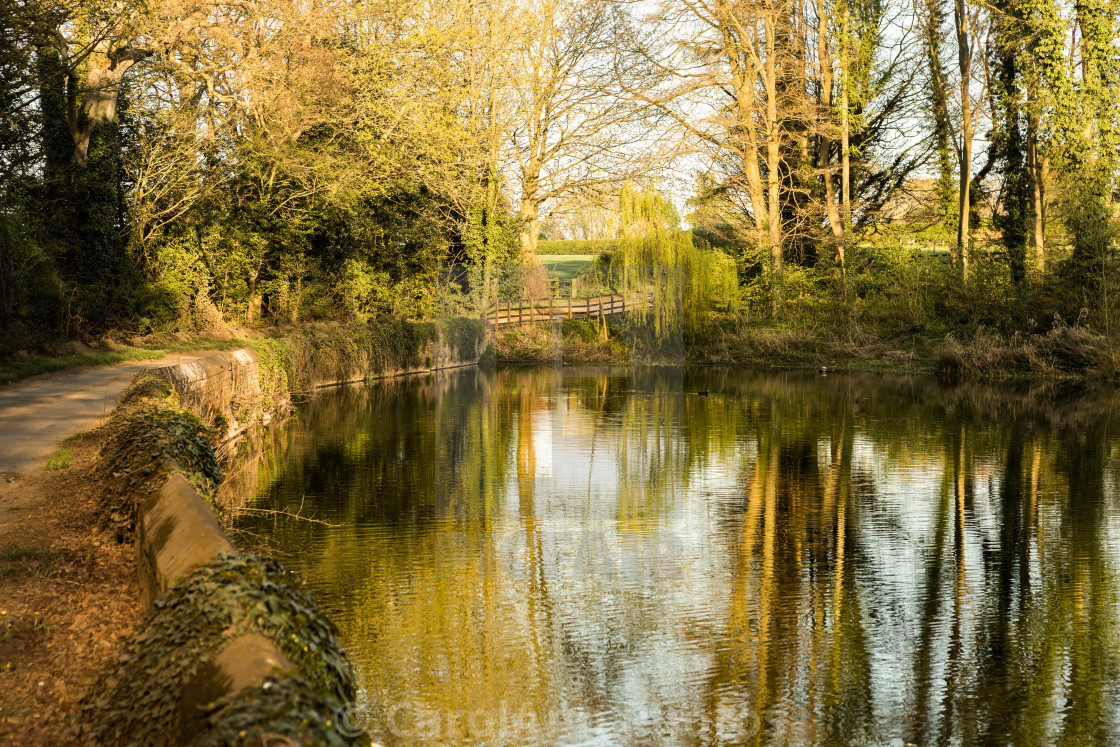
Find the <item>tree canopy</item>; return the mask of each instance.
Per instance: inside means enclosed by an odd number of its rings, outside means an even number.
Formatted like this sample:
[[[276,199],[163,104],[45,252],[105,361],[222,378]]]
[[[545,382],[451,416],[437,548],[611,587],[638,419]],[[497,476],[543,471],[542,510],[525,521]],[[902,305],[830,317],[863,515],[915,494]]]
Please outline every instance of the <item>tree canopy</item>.
[[[942,293],[968,294],[983,284],[978,263],[1001,262],[1007,299],[1035,294],[1066,315],[1114,293],[1120,132],[1120,10],[1109,2],[904,0],[519,0],[392,3],[185,1],[90,3],[6,0],[0,7],[0,325],[23,336],[82,335],[109,328],[155,331],[390,315],[417,318],[478,311],[498,293],[524,292],[533,281],[537,237],[624,240],[617,263],[652,261],[635,237],[634,197],[657,183],[675,216],[666,236],[685,231],[737,267],[736,301],[696,307],[782,317],[811,282],[841,308],[855,309],[875,261],[866,252],[894,241],[949,247]]]

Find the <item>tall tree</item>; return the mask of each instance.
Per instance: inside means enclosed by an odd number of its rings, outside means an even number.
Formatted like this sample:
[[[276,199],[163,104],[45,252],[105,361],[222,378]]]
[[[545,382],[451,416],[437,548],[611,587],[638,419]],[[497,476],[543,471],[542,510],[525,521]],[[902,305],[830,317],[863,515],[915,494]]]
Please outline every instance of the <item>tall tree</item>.
[[[992,82],[995,110],[992,116],[999,121],[992,145],[999,162],[1002,186],[998,209],[993,217],[994,225],[1000,230],[1008,257],[1012,281],[1021,285],[1026,279],[1026,247],[1028,232],[1031,227],[1029,194],[1030,186],[1022,112],[1023,85],[1020,61],[1022,55],[1023,9],[1017,0],[999,0],[993,4],[994,58],[995,78]]]
[[[954,0],[954,18],[957,49],[960,95],[960,129],[956,147],[959,167],[959,210],[955,259],[962,282],[967,284],[969,275],[970,249],[971,236],[969,223],[971,204],[970,200],[972,155],[975,122],[971,97],[971,85],[975,40],[974,35],[978,19],[978,11],[969,0]]]
[[[517,71],[510,80],[515,109],[508,133],[514,179],[520,191],[519,212],[522,223],[519,238],[522,253],[529,258],[535,254],[543,204],[567,195],[621,183],[661,166],[661,145],[651,134],[648,117],[654,110],[627,94],[633,89],[645,89],[646,68],[621,63],[620,45],[627,35],[627,18],[619,5],[608,0],[526,0],[513,20],[520,27],[510,38]]]
[[[790,53],[796,16],[792,5],[781,0],[765,0],[761,3],[688,1],[662,4],[653,20],[658,24],[658,34],[647,41],[640,54],[670,73],[658,93],[658,104],[692,137],[696,150],[704,155],[720,182],[719,192],[731,209],[723,214],[750,238],[753,250],[763,257],[769,277],[771,315],[778,316],[784,305],[784,242],[789,226],[783,226],[783,182],[790,174],[787,155],[796,151],[810,104],[805,90],[782,84],[805,75],[804,60]]]
[[[924,4],[917,7],[924,34],[924,45],[928,56],[929,96],[929,110],[936,148],[935,153],[937,169],[937,195],[941,219],[948,226],[956,223],[957,201],[956,177],[952,161],[953,138],[949,107],[950,97],[948,76],[942,57],[942,49],[945,39],[944,27],[946,16],[942,0],[925,0]]]

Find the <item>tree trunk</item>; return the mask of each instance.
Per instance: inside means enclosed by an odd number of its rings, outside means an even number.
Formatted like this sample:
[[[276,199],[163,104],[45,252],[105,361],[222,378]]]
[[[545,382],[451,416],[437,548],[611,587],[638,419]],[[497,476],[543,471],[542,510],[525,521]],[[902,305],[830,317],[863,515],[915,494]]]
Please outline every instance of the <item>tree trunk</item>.
[[[957,243],[960,276],[962,283],[967,284],[969,271],[969,195],[970,187],[973,128],[970,95],[970,82],[972,58],[967,0],[955,0],[954,8],[960,75],[962,118],[961,141],[959,149],[959,169],[960,191]]]
[[[770,13],[766,18],[766,44],[765,85],[767,94],[766,109],[766,121],[767,205],[768,219],[766,223],[770,258],[771,284],[771,317],[778,317],[784,308],[784,273],[782,251],[780,189],[780,149],[777,104],[776,17]]]
[[[293,325],[299,322],[299,315],[302,296],[302,276],[297,276],[295,283],[295,291],[290,310],[290,321]]]
[[[1045,267],[1044,246],[1045,242],[1044,229],[1042,169],[1038,154],[1037,131],[1037,117],[1033,116],[1028,120],[1027,137],[1027,167],[1026,171],[1030,182],[1030,232],[1034,254],[1035,270],[1040,277],[1045,273]]]
[[[530,201],[523,200],[520,214],[522,223],[519,233],[519,243],[523,257],[535,257],[536,253],[540,223],[537,205]]]
[[[248,280],[248,294],[246,316],[246,325],[250,326],[260,317],[260,313],[262,300],[260,295],[257,291],[257,283],[259,276],[259,271],[250,276]]]
[[[75,145],[74,161],[83,167],[88,165],[90,141],[94,128],[114,123],[117,113],[117,105],[123,76],[133,64],[132,60],[112,61],[108,54],[108,40],[97,43],[87,59],[87,75],[84,93],[83,116],[79,121],[71,114],[71,130]]]
[[[972,154],[972,128],[970,107],[968,103],[968,84],[967,79],[961,85],[965,103],[962,107],[963,126],[959,177],[960,183],[960,192],[957,240],[957,252],[960,276],[963,283],[967,284],[969,271],[969,244],[970,234],[969,219],[970,207],[969,203],[970,183],[970,162]]]
[[[841,92],[841,141],[842,163],[842,222],[845,236],[850,229],[852,220],[851,189],[850,136],[850,124],[849,117],[850,107],[848,73],[848,52],[849,20],[847,4],[845,5],[843,23],[843,36],[841,50],[841,67],[843,72]]]
[[[1043,155],[1039,159],[1039,181],[1040,199],[1038,207],[1039,209],[1039,233],[1040,239],[1044,248],[1045,240],[1045,229],[1047,221],[1047,195],[1050,182],[1050,162],[1048,157]]]
[[[839,270],[842,290],[846,294],[846,232],[837,206],[831,159],[832,140],[823,133],[819,138],[818,147],[818,168],[822,173],[825,190],[825,204],[827,216],[836,245],[836,257]],[[833,102],[832,97],[833,79],[831,54],[828,46],[826,33],[827,23],[823,0],[817,0],[818,26],[817,40],[818,46],[818,58],[821,69],[821,106],[826,115],[826,126],[831,122]]]

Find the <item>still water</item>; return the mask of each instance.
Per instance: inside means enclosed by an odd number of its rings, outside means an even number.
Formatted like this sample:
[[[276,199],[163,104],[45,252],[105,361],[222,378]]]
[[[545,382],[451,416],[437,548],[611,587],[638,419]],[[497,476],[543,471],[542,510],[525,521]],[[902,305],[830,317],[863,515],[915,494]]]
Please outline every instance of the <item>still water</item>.
[[[323,394],[276,432],[250,482],[256,511],[238,520],[304,576],[337,626],[358,674],[361,696],[353,717],[381,744],[923,744],[1120,742],[1120,501],[1116,489],[1120,433],[1113,421],[1114,395],[940,384],[922,378],[702,369],[470,369]],[[261,511],[279,508],[324,524]]]

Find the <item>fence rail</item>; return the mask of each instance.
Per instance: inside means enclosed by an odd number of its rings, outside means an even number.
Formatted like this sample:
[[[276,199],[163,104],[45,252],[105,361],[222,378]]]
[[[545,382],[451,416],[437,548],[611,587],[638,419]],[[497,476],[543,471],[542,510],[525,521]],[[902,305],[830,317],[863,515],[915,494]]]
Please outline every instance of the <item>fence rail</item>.
[[[486,312],[484,319],[495,329],[522,325],[534,322],[548,322],[569,319],[593,319],[619,314],[649,306],[653,299],[652,294],[640,295],[613,295],[590,298],[554,298],[533,300],[525,299],[498,301]]]

